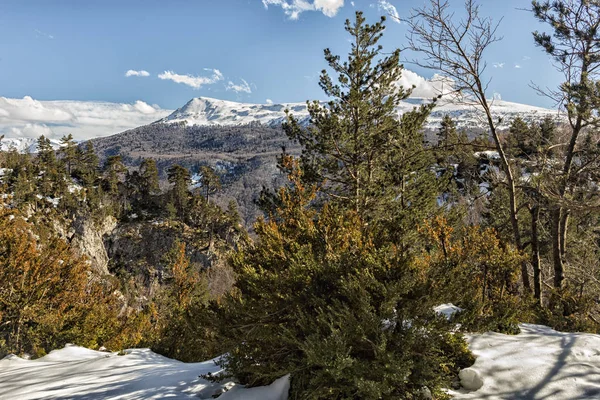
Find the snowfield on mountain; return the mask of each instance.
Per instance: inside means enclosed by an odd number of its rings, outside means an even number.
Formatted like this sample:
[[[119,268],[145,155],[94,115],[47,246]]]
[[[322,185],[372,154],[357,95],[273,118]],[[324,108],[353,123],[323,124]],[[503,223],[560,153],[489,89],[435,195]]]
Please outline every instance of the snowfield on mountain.
[[[233,102],[204,97],[199,97],[191,100],[185,105],[157,122],[162,123],[185,123],[190,126],[195,125],[243,125],[251,123],[259,123],[270,126],[278,125],[285,121],[286,115],[286,109],[299,120],[308,123],[308,114],[306,103],[254,104]],[[479,109],[470,104],[451,101],[450,97],[442,97],[432,112],[424,128],[438,129],[444,115],[449,115],[455,119],[459,128],[478,128],[485,126],[484,115]],[[506,129],[512,120],[518,116],[526,120],[540,120],[547,115],[558,117],[557,111],[497,99],[492,101],[492,109],[495,116],[501,120],[497,128]],[[399,115],[413,110],[414,107],[429,103],[432,99],[412,97],[401,102],[398,108]]]

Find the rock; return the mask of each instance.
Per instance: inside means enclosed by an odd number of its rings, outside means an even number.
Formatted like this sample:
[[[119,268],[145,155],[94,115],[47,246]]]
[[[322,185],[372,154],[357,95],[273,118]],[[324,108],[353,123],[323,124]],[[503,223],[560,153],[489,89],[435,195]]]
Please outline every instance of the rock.
[[[478,371],[471,368],[467,368],[459,371],[459,377],[461,381],[461,385],[468,390],[475,391],[479,389],[483,386],[483,380]]]
[[[107,217],[100,224],[95,224],[91,219],[82,217],[75,220],[73,223],[75,234],[71,243],[73,248],[81,255],[86,256],[89,260],[94,271],[100,275],[108,275],[109,271],[108,267],[109,259],[104,243],[104,236],[111,233],[117,227],[117,220],[113,217]]]

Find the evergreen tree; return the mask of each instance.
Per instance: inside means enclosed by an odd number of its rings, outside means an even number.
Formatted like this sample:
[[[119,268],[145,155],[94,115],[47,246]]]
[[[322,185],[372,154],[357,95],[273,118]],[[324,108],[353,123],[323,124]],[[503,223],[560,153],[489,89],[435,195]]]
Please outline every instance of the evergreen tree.
[[[39,180],[38,186],[40,195],[44,197],[61,197],[67,189],[66,181],[62,170],[56,156],[55,152],[49,139],[42,135],[37,142],[37,152],[36,164]]]
[[[159,174],[155,159],[144,159],[140,165],[141,193],[144,204],[151,204],[151,196],[157,195],[160,191],[159,182]]]
[[[217,355],[210,352],[214,350],[210,347],[212,331],[206,320],[206,306],[209,298],[206,277],[198,271],[198,266],[191,263],[186,253],[186,244],[177,241],[165,256],[165,261],[167,262],[166,281],[157,297],[157,316],[156,327],[158,334],[156,343],[152,346],[153,350],[179,360],[186,361],[199,361]]]
[[[437,133],[438,141],[438,146],[445,147],[456,143],[457,135],[456,122],[447,114],[445,114],[441,122],[440,127]]]
[[[535,141],[534,134],[535,136],[535,131],[531,129],[529,125],[519,116],[513,120],[509,128],[509,141],[511,145],[512,154],[517,157],[525,157],[530,155],[536,151]]]
[[[397,247],[390,243],[377,246],[371,232],[363,229],[364,223],[355,210],[345,210],[326,202],[318,212],[309,206],[316,195],[315,188],[303,185],[302,173],[290,158],[287,163],[292,185],[279,191],[280,204],[270,221],[259,220],[255,228],[259,239],[255,245],[237,252],[233,257],[233,264],[238,276],[236,284],[237,291],[225,297],[220,316],[220,334],[226,341],[229,350],[223,360],[225,368],[244,383],[254,386],[267,384],[291,372],[291,399],[381,399],[418,398],[426,386],[437,396],[440,385],[447,385],[459,368],[470,365],[472,360],[461,337],[449,332],[445,320],[435,316],[420,290],[420,271],[409,266]]]
[[[56,238],[48,239],[43,236],[43,232],[17,214],[8,219],[9,212],[0,206],[0,354],[30,352],[34,354],[42,354],[61,344],[56,342],[69,326],[77,321],[81,316],[87,283],[87,266],[84,260],[74,257],[65,243]]]
[[[540,144],[545,150],[549,156],[553,156],[553,150],[547,148],[555,143],[556,131],[557,124],[553,118],[547,115],[542,121],[539,126],[540,132]]]
[[[62,156],[63,162],[65,163],[68,175],[71,176],[73,168],[77,158],[77,147],[72,135],[72,134],[61,137],[60,148],[60,152]]]
[[[207,166],[202,166],[200,169],[202,187],[205,194],[206,200],[208,201],[210,195],[216,193],[221,187],[221,182],[219,177],[211,167]]]
[[[77,162],[77,172],[76,176],[80,179],[86,188],[91,188],[96,182],[99,176],[99,159],[95,152],[93,144],[91,141],[87,141],[83,150],[79,150],[77,154],[78,157]]]
[[[600,31],[599,27],[600,15],[600,5],[599,1],[578,0],[536,1],[532,0],[532,12],[537,19],[551,28],[551,33],[535,31],[533,35],[535,43],[551,56],[557,67],[564,74],[564,80],[558,89],[547,94],[554,99],[566,110],[570,129],[567,145],[562,149],[560,170],[555,173],[556,179],[551,190],[551,197],[558,198],[554,201],[552,214],[552,255],[554,270],[554,287],[559,290],[563,289],[565,277],[565,264],[568,260],[568,228],[572,210],[564,205],[575,201],[570,190],[577,178],[576,160],[580,151],[577,146],[586,139],[581,137],[589,132],[586,128],[597,127],[600,120],[599,114],[600,102]],[[581,151],[588,150],[582,147]]]
[[[122,161],[121,156],[115,155],[117,156],[111,156],[107,158],[104,168],[104,187],[105,191],[111,195],[115,195],[118,194],[118,184],[123,180],[123,175],[127,170],[125,166]]]
[[[189,186],[191,183],[191,176],[189,170],[179,165],[173,165],[168,170],[168,180],[173,186],[171,190],[171,201],[179,217],[184,218],[188,210],[188,206],[190,198]]]
[[[312,182],[327,182],[324,191],[334,198],[363,215],[373,209],[375,199],[380,198],[379,193],[387,184],[386,169],[389,165],[390,152],[407,144],[406,137],[415,133],[399,127],[396,109],[400,101],[408,97],[410,93],[397,85],[403,67],[399,64],[400,51],[396,50],[386,57],[382,57],[382,48],[379,42],[383,34],[385,18],[373,25],[366,24],[362,12],[357,12],[355,22],[346,21],[345,29],[351,36],[351,49],[347,61],[341,62],[339,56],[333,55],[329,49],[325,49],[325,58],[331,69],[338,75],[336,84],[325,69],[321,74],[320,86],[331,101],[324,105],[316,101],[307,103],[311,125],[305,130],[291,114],[285,128],[287,135],[302,145],[302,167],[306,172],[306,178]],[[424,119],[431,107],[424,107],[417,111],[404,116],[407,121],[414,116]],[[417,125],[409,127],[420,129]]]

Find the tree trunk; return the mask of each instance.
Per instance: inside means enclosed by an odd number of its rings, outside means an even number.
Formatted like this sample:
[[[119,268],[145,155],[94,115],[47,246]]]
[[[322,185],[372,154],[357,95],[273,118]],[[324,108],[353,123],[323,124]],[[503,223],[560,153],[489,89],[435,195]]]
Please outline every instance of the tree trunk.
[[[564,249],[562,249],[562,242],[561,238],[563,230],[561,226],[562,218],[562,208],[559,208],[552,213],[552,251],[554,270],[554,287],[559,290],[562,286],[562,283],[564,279],[564,267],[562,254],[564,253]]]
[[[541,270],[540,261],[539,238],[538,224],[540,215],[540,209],[539,205],[534,205],[531,210],[531,244],[532,260],[534,280],[533,284],[534,288],[534,296],[538,303],[541,304]]]
[[[503,171],[506,175],[509,195],[509,204],[510,218],[515,244],[518,250],[523,250],[521,236],[518,221],[517,201],[516,196],[516,190],[513,173],[507,157],[495,127],[492,114],[484,94],[483,86],[479,85],[480,91],[482,94],[481,103],[486,114],[490,131],[500,158]],[[529,278],[527,262],[525,260],[521,265],[521,272],[523,284],[525,292],[531,292],[531,286]]]

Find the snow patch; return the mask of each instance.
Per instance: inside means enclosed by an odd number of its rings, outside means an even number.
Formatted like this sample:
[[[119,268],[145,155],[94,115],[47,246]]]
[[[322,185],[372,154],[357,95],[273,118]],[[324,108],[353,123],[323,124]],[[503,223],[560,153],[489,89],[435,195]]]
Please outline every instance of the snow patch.
[[[464,389],[458,391],[448,391],[458,400],[467,399],[505,400],[514,399],[600,399],[600,335],[581,333],[562,333],[545,326],[529,324],[520,324],[521,333],[517,335],[507,335],[489,332],[488,333],[467,335],[469,347],[477,358],[473,366],[460,372],[460,378]]]
[[[46,398],[117,399],[160,399],[164,398],[181,399],[212,399],[214,394],[226,392],[218,398],[228,400],[287,400],[289,387],[289,375],[282,377],[267,387],[247,388],[230,382],[226,384],[212,383],[198,377],[209,373],[218,374],[221,370],[213,360],[197,363],[184,363],[161,356],[148,349],[134,349],[126,350],[124,355],[92,350],[68,344],[62,349],[53,351],[44,357],[36,360],[25,360],[14,355],[7,356],[0,361],[0,399],[18,399],[22,400]]]
[[[454,315],[455,314],[459,312],[463,311],[463,309],[454,305],[450,303],[446,303],[448,304],[444,304],[434,307],[434,311],[437,313],[445,316],[447,320],[451,320]]]

